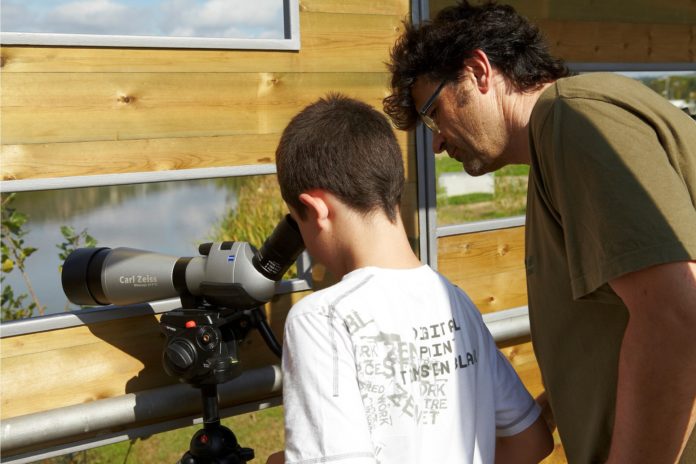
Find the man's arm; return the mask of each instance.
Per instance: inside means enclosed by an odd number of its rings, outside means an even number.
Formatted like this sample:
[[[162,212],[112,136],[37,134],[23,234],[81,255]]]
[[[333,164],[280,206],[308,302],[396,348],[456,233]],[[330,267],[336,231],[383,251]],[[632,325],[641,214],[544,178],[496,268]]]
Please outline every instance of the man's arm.
[[[671,263],[655,266],[627,274],[611,281],[610,285],[627,306],[630,316],[620,351],[616,413],[609,463],[676,463],[692,431],[696,418],[696,261]]]
[[[547,426],[547,423],[542,413],[533,424],[520,433],[512,436],[496,438],[495,461],[496,464],[537,464],[552,452],[554,446],[552,437]]]

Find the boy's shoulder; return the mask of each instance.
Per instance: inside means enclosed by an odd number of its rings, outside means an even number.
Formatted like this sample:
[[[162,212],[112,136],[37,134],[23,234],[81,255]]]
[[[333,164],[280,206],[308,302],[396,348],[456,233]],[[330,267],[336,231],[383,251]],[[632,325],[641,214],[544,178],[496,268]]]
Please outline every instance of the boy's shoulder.
[[[328,316],[330,309],[347,296],[355,293],[368,282],[374,278],[374,273],[367,269],[360,269],[351,273],[339,281],[326,288],[317,290],[303,298],[293,305],[288,316],[288,319],[305,315],[311,314],[319,316]]]

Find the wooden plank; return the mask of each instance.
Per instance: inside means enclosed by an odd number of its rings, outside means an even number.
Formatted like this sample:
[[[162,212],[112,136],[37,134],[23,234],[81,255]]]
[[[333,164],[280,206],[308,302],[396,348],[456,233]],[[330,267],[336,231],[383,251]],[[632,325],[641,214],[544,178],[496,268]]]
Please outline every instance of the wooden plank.
[[[694,24],[696,20],[696,4],[690,0],[622,0],[602,1],[598,2],[594,0],[546,0],[548,18],[564,20],[633,22],[652,23]]]
[[[404,16],[409,14],[410,0],[380,0],[378,3],[373,0],[300,0],[300,13],[311,12],[361,14],[366,14],[397,15]]]
[[[580,21],[629,22],[691,24],[696,23],[696,4],[691,0],[617,0],[607,1],[585,0],[508,0],[504,2],[514,7],[517,11],[526,16],[535,19],[548,19]],[[455,0],[430,0],[430,8],[432,18],[444,7],[455,4]]]
[[[154,139],[8,145],[0,146],[2,180],[32,179],[170,170],[264,164],[275,163],[275,149],[281,133],[264,134],[243,134],[227,136],[199,137],[182,137]],[[415,162],[409,154],[410,141],[407,133],[400,131],[396,134],[401,146],[408,179],[416,180]]]
[[[538,25],[549,41],[552,53],[570,62],[633,63],[653,63],[696,62],[696,4],[690,0],[677,0],[666,2],[659,0],[639,0],[639,6],[630,0],[615,2],[598,2],[591,0],[516,0],[507,1]],[[446,6],[455,3],[450,0],[431,0],[431,17]]]
[[[438,271],[464,290],[470,296],[481,312],[485,313],[527,305],[526,274],[524,267],[524,227],[514,228],[443,237],[438,239]]]
[[[696,62],[696,25],[647,24],[565,21],[550,21],[544,20],[537,23],[548,38],[553,54],[572,62],[614,62],[645,63]]]
[[[446,272],[449,277],[457,281],[471,277],[496,274],[503,272],[518,270],[524,267],[524,226],[504,229],[443,237],[438,239],[438,269],[442,272]]]
[[[407,6],[403,11],[395,15],[373,14],[345,14],[304,11],[300,16],[301,49],[297,51],[241,51],[237,50],[151,49],[3,46],[0,52],[0,63],[3,74],[18,72],[107,72],[111,73],[126,72],[203,72],[384,72],[389,50],[399,33],[403,17],[409,11]]]
[[[14,73],[3,76],[3,115],[2,122],[3,144],[13,144],[215,136],[280,133],[290,118],[305,106],[331,91],[338,91],[363,100],[380,109],[388,76],[383,73],[294,73],[284,74],[264,73],[256,74],[234,73],[115,73],[111,74],[91,73]]]
[[[527,305],[528,301],[527,297],[526,276],[524,269],[514,270],[516,271],[503,272],[487,275],[465,277],[460,280],[451,279],[467,293],[479,310],[483,313],[493,312]]]

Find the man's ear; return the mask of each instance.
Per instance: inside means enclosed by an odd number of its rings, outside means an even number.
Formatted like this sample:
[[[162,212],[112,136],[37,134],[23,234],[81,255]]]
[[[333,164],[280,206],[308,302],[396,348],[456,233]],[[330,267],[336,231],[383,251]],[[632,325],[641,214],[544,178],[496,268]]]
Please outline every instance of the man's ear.
[[[491,65],[485,52],[479,49],[475,49],[470,57],[465,59],[464,64],[465,69],[469,69],[472,73],[475,79],[477,87],[481,93],[487,93],[490,87],[492,70]]]
[[[329,217],[329,206],[326,201],[325,194],[321,191],[317,190],[313,190],[300,194],[299,199],[301,203],[305,205],[309,218],[312,221],[319,227],[325,226],[325,222]]]

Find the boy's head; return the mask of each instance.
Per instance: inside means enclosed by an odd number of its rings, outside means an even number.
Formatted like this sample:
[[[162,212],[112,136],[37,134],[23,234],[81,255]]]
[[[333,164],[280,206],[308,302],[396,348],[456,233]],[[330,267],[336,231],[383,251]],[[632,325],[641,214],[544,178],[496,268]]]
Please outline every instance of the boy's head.
[[[277,175],[283,198],[304,220],[307,208],[300,200],[300,194],[316,189],[328,191],[356,212],[366,215],[382,210],[391,222],[396,222],[404,181],[404,172],[400,148],[393,131],[385,116],[366,104],[339,94],[331,94],[308,106],[293,118],[283,133],[276,152]]]

